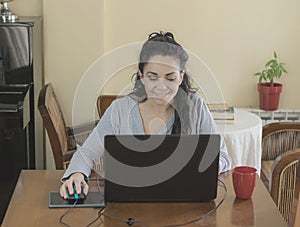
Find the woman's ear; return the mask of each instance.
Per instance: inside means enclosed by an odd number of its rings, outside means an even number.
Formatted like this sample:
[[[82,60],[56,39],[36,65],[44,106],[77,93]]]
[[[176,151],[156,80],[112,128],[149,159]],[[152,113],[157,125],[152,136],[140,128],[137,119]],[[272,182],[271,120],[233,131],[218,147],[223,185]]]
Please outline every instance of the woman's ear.
[[[180,84],[181,84],[185,75],[185,71],[183,69],[180,73]]]
[[[138,74],[142,84],[144,84],[143,77],[143,75],[141,71],[139,69]]]

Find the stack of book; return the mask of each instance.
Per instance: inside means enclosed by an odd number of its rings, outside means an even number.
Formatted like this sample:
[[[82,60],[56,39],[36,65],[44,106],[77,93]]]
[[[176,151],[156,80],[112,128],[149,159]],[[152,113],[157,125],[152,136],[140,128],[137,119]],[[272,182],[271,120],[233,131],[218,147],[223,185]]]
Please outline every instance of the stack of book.
[[[227,103],[222,103],[218,104],[207,104],[208,107],[216,123],[221,124],[230,124],[234,123],[235,118],[234,113],[234,107],[230,106],[229,107]]]

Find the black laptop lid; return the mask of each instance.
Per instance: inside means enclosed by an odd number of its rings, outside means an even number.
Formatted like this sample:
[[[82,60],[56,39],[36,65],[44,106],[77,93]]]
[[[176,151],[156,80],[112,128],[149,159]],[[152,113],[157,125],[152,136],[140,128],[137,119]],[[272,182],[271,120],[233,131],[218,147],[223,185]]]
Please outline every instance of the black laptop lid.
[[[105,202],[194,202],[209,201],[215,199],[217,194],[217,187],[220,141],[220,135],[115,135],[107,135],[104,140],[105,146],[104,160],[105,178]]]

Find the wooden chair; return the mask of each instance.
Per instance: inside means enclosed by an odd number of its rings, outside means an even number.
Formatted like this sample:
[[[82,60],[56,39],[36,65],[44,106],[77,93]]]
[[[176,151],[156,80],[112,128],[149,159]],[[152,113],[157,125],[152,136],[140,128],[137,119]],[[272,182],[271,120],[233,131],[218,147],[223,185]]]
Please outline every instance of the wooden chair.
[[[293,150],[300,147],[300,122],[279,122],[275,123],[269,124],[263,127],[262,138],[262,153],[261,174],[261,178],[267,187],[269,184],[271,167],[275,159],[280,155],[288,151]]]
[[[113,101],[119,97],[120,97],[122,96],[112,95],[100,95],[99,97],[98,95],[97,102],[97,108],[100,119],[101,118],[106,110]]]
[[[296,177],[296,173],[299,157],[300,159],[300,148],[298,148],[293,150],[285,152],[277,157],[273,164],[271,168],[271,173],[269,187],[269,191],[274,201],[282,215],[288,224],[290,216],[290,213],[292,209],[293,200],[295,189]]]
[[[290,214],[289,222],[289,226],[292,227],[300,227],[300,196],[299,198],[300,190],[300,160],[299,158],[296,174],[296,179],[295,190],[294,194],[293,203]]]
[[[39,95],[38,108],[42,117],[44,126],[48,134],[54,158],[56,169],[66,169],[69,162],[75,151],[77,146],[76,142],[80,144],[85,140],[91,131],[95,126],[96,122],[86,124],[75,127],[67,127],[59,104],[55,95],[53,87],[51,83],[49,83],[42,88]],[[76,132],[76,140],[75,142],[75,137],[74,132]]]

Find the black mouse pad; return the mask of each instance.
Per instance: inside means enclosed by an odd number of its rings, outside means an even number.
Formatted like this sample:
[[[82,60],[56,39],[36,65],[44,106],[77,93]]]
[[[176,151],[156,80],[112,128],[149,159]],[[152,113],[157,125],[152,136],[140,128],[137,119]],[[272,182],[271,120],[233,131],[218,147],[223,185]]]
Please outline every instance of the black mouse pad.
[[[51,208],[56,208],[73,207],[71,206],[78,207],[105,207],[105,204],[103,194],[97,191],[91,191],[93,192],[89,192],[85,200],[78,200],[76,204],[74,206],[74,202],[76,201],[72,201],[66,200],[61,197],[59,192],[49,192],[48,206]]]

